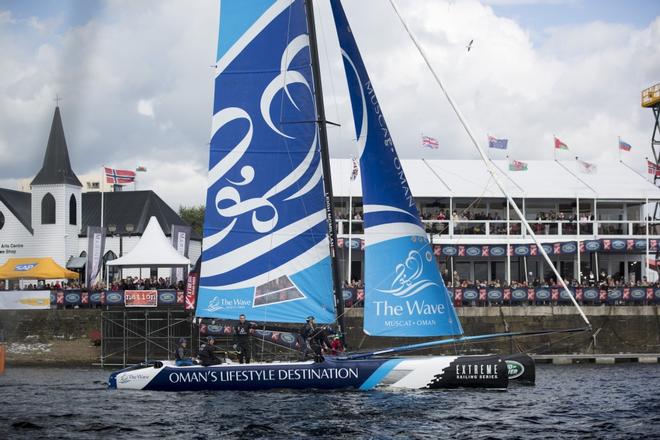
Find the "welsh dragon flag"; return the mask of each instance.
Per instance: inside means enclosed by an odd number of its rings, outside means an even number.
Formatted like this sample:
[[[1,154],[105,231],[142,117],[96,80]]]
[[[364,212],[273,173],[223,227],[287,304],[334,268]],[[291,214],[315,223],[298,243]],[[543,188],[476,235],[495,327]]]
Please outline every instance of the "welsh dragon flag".
[[[569,149],[567,145],[558,138],[556,137],[554,137],[554,143],[555,149],[563,150],[567,150]]]

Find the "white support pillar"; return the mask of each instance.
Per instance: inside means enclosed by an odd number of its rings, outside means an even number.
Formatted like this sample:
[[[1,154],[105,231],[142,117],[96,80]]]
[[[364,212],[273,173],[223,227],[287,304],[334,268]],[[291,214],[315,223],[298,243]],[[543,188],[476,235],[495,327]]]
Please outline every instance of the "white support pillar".
[[[506,245],[507,250],[506,279],[507,285],[511,286],[511,267],[510,244],[510,213],[509,200],[507,197],[506,214],[506,223],[507,241],[506,239],[507,247]]]
[[[651,282],[650,269],[650,254],[649,247],[650,243],[649,236],[649,214],[648,216],[649,203],[648,196],[645,201],[645,204],[643,212],[645,217],[645,224],[646,246],[646,256],[645,260],[647,282]]]
[[[577,241],[576,239],[577,249],[576,253],[577,255],[577,277],[578,283],[581,283],[582,278],[581,273],[581,264],[580,241],[580,211],[579,196],[576,196],[576,225]]]
[[[352,193],[351,189],[352,185],[352,178],[349,182],[349,207],[348,214],[349,221],[348,232],[348,256],[347,261],[348,259],[347,276],[347,281],[350,283],[352,280],[352,222],[353,218],[352,209]]]

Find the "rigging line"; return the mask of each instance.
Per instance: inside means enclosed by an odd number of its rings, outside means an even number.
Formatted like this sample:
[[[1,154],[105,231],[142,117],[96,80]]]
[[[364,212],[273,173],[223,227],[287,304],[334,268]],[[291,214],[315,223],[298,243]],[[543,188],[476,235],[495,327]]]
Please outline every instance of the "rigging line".
[[[433,76],[436,82],[444,94],[457,117],[485,164],[488,171],[491,175],[497,185],[504,194],[518,216],[528,231],[530,236],[537,245],[543,257],[550,267],[560,284],[571,300],[573,304],[577,309],[584,322],[590,327],[592,326],[585,314],[566,284],[563,278],[546,252],[531,226],[525,218],[515,201],[505,189],[496,174],[482,148],[477,141],[470,127],[448,92],[440,78],[433,68],[423,49],[415,37],[400,13],[394,1],[395,0],[389,0],[396,14]]]
[[[595,197],[598,198],[598,192],[578,176],[569,169],[569,168],[562,164],[559,160],[555,159],[553,160],[562,168],[584,185],[588,188],[593,192]]]
[[[339,120],[339,113],[337,97],[336,90],[334,82],[329,55],[328,50],[328,42],[329,40],[326,34],[326,28],[324,25],[324,18],[325,14],[318,13],[321,30],[321,34],[323,38],[323,43],[324,51],[326,62],[326,68],[328,72],[327,78],[328,76],[330,79],[330,88],[332,93],[336,120]],[[330,124],[333,125],[339,125],[337,124]]]
[[[430,165],[427,161],[427,160],[423,158],[422,161],[431,172],[449,191],[451,195],[449,196],[453,197],[454,193],[452,189],[445,181]]]
[[[493,159],[489,158],[488,160],[492,163],[495,168],[497,169],[510,181],[522,192],[522,197],[526,199],[526,191],[511,177],[500,168]]]

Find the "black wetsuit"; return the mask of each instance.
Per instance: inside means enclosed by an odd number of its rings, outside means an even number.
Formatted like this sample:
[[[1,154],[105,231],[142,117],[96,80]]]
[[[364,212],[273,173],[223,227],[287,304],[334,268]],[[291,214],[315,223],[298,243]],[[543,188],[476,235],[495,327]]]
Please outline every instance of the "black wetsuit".
[[[244,363],[249,364],[251,359],[250,329],[254,326],[250,323],[246,322],[241,323],[239,322],[234,328],[234,333],[236,344],[240,352],[238,356],[240,364]]]
[[[223,363],[222,360],[216,356],[215,351],[215,346],[210,344],[205,344],[199,352],[198,355],[201,365],[205,366],[209,366]]]
[[[324,358],[322,354],[322,348],[325,341],[325,330],[321,327],[316,327],[308,322],[302,327],[301,334],[307,343],[303,348],[303,359],[306,358],[309,351],[307,345],[308,344],[314,354],[314,362],[323,362]]]

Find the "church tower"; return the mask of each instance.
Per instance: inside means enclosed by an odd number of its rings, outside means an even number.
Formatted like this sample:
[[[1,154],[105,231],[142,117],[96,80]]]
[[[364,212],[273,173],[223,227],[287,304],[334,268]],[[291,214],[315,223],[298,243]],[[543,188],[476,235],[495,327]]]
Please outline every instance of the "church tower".
[[[78,236],[80,232],[82,218],[81,193],[82,185],[71,167],[59,106],[57,106],[54,114],[42,167],[31,183],[32,226],[34,233],[34,240],[33,245],[34,255],[38,257],[51,257],[63,267],[71,256],[78,256]]]

